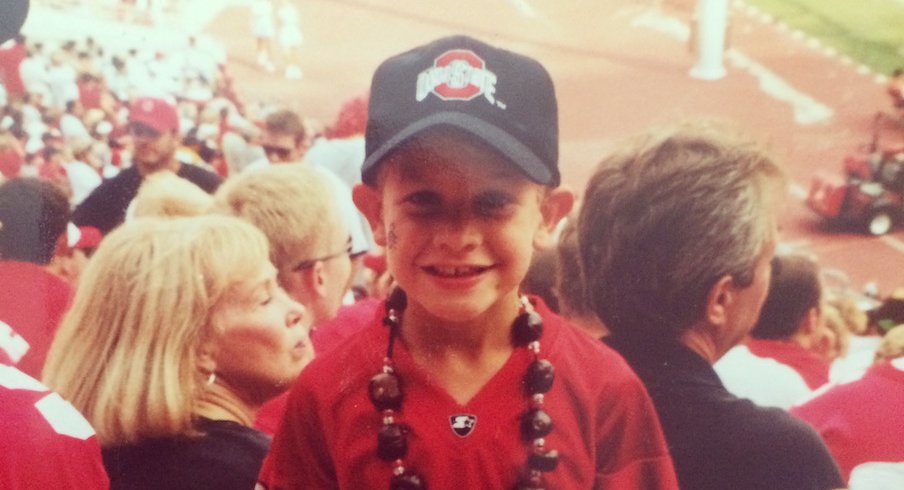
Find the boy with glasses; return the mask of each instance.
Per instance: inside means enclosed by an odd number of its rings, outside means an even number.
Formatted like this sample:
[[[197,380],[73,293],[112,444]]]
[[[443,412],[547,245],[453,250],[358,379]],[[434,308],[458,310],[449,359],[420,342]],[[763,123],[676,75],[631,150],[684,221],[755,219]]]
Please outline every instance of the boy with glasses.
[[[262,230],[270,242],[270,258],[278,272],[277,277],[280,286],[306,309],[304,321],[312,326],[312,340],[316,353],[325,348],[320,341],[325,324],[337,315],[350,284],[352,269],[351,259],[352,241],[348,225],[342,215],[337,196],[329,182],[326,171],[299,164],[271,165],[230,178],[216,194],[217,211],[243,218]],[[284,409],[285,395],[265,405],[258,414],[257,427],[271,434],[275,431]]]

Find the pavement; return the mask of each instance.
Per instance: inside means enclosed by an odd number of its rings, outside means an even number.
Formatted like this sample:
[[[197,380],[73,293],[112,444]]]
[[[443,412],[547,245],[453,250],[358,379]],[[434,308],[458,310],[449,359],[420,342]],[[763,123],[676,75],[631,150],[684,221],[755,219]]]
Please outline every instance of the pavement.
[[[856,289],[872,281],[884,295],[904,282],[904,227],[887,236],[876,238],[830,228],[802,204],[810,178],[816,171],[838,172],[845,155],[861,150],[870,141],[874,113],[889,106],[880,76],[740,2],[732,3],[728,50],[725,57],[726,77],[708,82],[687,75],[695,60],[689,46],[694,0],[571,0],[461,0],[454,2],[411,0],[297,0],[305,42],[302,53],[303,80],[289,80],[258,68],[250,31],[249,0],[183,0],[154,27],[118,24],[107,2],[97,1],[88,9],[89,32],[108,33],[113,42],[129,42],[138,31],[146,43],[200,32],[223,44],[240,94],[247,99],[282,104],[318,121],[330,122],[344,99],[366,92],[373,71],[384,58],[444,35],[462,32],[537,58],[549,69],[558,90],[563,181],[579,193],[600,157],[621,140],[654,124],[701,117],[727,120],[767,143],[782,159],[793,182],[781,218],[783,243],[814,252],[824,266],[845,272]],[[30,18],[25,31],[50,26],[32,24]],[[904,136],[889,129],[892,138]],[[67,25],[64,18],[53,25]]]

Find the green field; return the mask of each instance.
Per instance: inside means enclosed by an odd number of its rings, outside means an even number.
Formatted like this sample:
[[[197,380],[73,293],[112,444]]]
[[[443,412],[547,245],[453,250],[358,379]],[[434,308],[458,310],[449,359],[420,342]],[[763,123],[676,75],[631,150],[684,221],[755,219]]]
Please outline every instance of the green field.
[[[890,74],[895,68],[904,67],[904,0],[741,0],[754,6],[791,26],[799,29],[822,41],[826,44],[881,73]]]

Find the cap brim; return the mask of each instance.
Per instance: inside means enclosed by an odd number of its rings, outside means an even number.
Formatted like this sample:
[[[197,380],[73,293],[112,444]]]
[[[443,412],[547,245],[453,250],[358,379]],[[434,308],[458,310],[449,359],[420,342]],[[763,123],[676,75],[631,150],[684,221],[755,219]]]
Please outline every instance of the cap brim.
[[[511,162],[531,180],[544,185],[557,185],[555,177],[539,157],[525,145],[507,132],[479,118],[463,113],[452,111],[436,112],[414,122],[395,134],[366,158],[362,166],[362,180],[369,185],[375,184],[375,172],[381,160],[408,140],[429,129],[439,126],[450,126],[464,131],[490,146]]]

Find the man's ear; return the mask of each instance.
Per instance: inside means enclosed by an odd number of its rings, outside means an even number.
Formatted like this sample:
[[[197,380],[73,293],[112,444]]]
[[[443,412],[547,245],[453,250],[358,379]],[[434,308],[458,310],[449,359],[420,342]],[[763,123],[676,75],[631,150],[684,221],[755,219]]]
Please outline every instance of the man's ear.
[[[736,290],[733,279],[730,275],[724,275],[711,288],[707,297],[705,313],[705,320],[711,325],[719,327],[724,325],[728,322],[730,314],[729,311],[734,301]]]
[[[318,261],[309,269],[301,272],[305,273],[305,280],[307,283],[310,291],[314,292],[320,299],[327,296],[326,276],[323,262]]]
[[[366,218],[373,232],[374,239],[376,243],[382,246],[386,246],[386,237],[385,228],[382,218],[382,193],[377,189],[362,183],[357,183],[352,190],[352,199],[358,209]]]
[[[534,247],[537,249],[545,249],[550,247],[554,242],[555,234],[557,226],[562,219],[569,214],[573,207],[575,200],[575,196],[572,190],[564,186],[560,186],[547,191],[540,204],[540,209],[542,220],[539,229],[534,238]]]
[[[807,310],[806,314],[799,321],[796,333],[808,336],[812,335],[820,324],[820,311],[819,306],[814,306]]]
[[[315,269],[319,267],[322,271],[322,264],[318,262],[314,266],[305,269],[297,270],[286,269],[280,273],[279,281],[280,285],[293,300],[306,306],[312,303],[316,297],[318,293],[315,286],[317,282]]]

